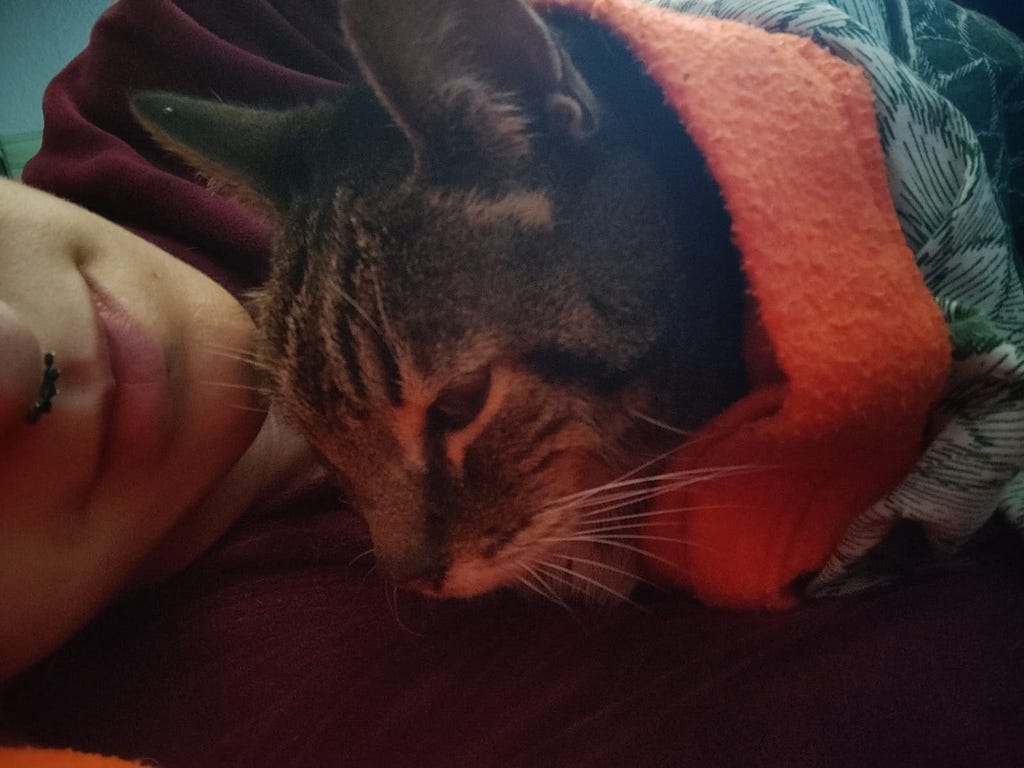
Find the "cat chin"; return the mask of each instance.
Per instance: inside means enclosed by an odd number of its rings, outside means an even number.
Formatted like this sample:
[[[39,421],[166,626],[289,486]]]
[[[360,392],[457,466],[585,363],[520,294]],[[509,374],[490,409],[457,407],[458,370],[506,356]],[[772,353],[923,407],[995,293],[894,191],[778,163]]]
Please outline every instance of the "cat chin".
[[[641,579],[640,555],[629,550],[591,542],[573,542],[557,550],[544,553],[534,559],[519,559],[500,562],[478,558],[463,560],[452,565],[440,587],[424,582],[407,584],[406,586],[427,596],[438,598],[471,598],[507,587],[512,587],[557,603],[613,604],[628,601],[631,593]]]
[[[516,582],[521,570],[514,563],[498,564],[484,559],[472,559],[456,562],[450,567],[443,583],[440,588],[424,591],[432,596],[446,598],[468,598],[491,592]]]
[[[524,559],[498,564],[491,560],[473,559],[453,564],[440,587],[424,583],[406,585],[428,596],[438,598],[471,598],[503,588],[512,587],[556,603],[611,604],[629,601],[630,594],[641,580],[639,553],[598,543],[574,542],[561,550],[545,553],[533,561]]]

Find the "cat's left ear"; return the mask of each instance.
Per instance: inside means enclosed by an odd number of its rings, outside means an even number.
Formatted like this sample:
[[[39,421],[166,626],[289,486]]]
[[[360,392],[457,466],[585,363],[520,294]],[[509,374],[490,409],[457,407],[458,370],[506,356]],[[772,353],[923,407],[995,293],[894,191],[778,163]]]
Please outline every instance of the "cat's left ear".
[[[158,144],[176,154],[214,186],[273,215],[285,211],[296,197],[315,194],[336,185],[338,174],[373,161],[375,152],[384,152],[394,140],[403,145],[385,112],[365,90],[354,89],[337,103],[325,103],[282,110],[260,109],[164,92],[141,92],[131,102],[134,114]]]

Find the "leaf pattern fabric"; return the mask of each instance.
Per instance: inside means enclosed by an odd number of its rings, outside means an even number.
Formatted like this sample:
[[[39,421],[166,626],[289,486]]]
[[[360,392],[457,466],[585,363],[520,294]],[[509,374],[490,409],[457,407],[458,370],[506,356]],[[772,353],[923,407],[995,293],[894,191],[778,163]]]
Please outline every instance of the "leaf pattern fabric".
[[[945,0],[651,0],[654,4],[693,15],[713,16],[807,37],[863,70],[874,92],[879,133],[885,157],[890,190],[900,224],[928,287],[943,309],[953,347],[952,371],[944,396],[936,408],[929,444],[914,470],[900,484],[856,519],[821,572],[808,584],[807,593],[813,597],[845,593],[891,579],[900,569],[891,557],[878,556],[913,523],[923,533],[932,554],[943,555],[961,550],[991,519],[1001,515],[1024,533],[1024,292],[1021,281],[1024,246],[1024,42],[991,20]]]

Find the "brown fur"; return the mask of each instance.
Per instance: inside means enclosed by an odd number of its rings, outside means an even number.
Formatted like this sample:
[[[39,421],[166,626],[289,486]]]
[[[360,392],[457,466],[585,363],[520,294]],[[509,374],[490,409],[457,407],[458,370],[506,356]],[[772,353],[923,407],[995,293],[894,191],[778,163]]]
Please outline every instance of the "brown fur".
[[[278,222],[272,277],[252,307],[264,338],[261,352],[279,400],[330,464],[370,527],[379,564],[396,581],[432,594],[463,596],[518,582],[545,593],[626,594],[634,579],[642,535],[597,533],[637,504],[614,505],[585,492],[650,463],[681,441],[674,428],[693,428],[743,391],[739,338],[742,287],[717,194],[690,142],[628,55],[587,23],[571,17],[555,20],[568,47],[520,0],[394,0],[388,3],[342,1],[342,26],[368,83],[343,103],[278,113],[252,112],[246,116],[252,151],[224,148],[239,109],[166,95],[145,95],[135,108],[157,137],[208,173],[264,200]],[[577,50],[593,62],[579,72],[572,61]],[[496,17],[507,25],[495,37]]]

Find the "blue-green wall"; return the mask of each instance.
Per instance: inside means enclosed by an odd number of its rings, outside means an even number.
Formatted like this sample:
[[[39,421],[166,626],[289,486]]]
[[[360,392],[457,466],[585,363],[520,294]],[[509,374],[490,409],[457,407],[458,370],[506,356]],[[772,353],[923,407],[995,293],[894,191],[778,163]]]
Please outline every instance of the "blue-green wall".
[[[42,129],[41,98],[47,83],[73,58],[84,48],[95,20],[111,4],[111,0],[0,0],[0,136],[35,132]]]

